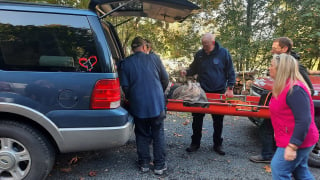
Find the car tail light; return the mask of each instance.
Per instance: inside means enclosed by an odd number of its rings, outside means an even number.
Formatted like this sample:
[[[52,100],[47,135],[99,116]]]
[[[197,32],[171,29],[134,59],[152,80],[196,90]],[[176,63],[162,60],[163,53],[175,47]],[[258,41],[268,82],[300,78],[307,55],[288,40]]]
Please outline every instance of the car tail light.
[[[104,79],[97,81],[97,82],[94,88],[91,99],[91,109],[111,109],[116,108],[120,106],[121,95],[119,79],[115,79]]]

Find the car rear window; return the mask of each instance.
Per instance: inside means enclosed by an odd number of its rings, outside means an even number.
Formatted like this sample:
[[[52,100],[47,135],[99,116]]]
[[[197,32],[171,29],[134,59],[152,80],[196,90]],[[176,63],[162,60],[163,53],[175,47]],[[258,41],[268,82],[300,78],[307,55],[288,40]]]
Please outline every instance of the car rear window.
[[[101,72],[101,69],[93,34],[86,16],[69,15],[28,12],[0,11],[0,68],[4,70],[35,71],[54,71],[87,72]]]

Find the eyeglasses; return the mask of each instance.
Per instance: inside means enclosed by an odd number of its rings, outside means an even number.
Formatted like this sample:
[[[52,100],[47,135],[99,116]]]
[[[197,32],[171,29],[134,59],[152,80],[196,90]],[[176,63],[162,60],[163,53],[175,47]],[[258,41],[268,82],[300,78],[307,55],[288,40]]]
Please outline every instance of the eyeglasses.
[[[278,62],[280,61],[280,54],[274,54],[272,59]]]
[[[272,47],[272,51],[278,51],[282,49],[282,47]]]

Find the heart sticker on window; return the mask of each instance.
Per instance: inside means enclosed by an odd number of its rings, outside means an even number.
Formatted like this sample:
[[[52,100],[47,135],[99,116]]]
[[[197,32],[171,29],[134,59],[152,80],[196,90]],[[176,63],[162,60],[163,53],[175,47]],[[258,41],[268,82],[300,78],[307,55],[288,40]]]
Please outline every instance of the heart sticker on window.
[[[79,64],[83,67],[87,69],[87,71],[91,71],[96,63],[97,63],[97,57],[95,56],[91,56],[87,59],[88,58],[80,58],[79,60]]]

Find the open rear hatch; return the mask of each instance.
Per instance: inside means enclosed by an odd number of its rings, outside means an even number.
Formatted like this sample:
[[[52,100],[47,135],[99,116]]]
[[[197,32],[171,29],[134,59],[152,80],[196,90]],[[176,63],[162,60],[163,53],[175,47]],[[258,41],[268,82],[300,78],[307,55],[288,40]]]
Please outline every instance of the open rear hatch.
[[[125,1],[121,0],[91,0],[89,5],[89,9],[97,12],[102,18],[108,15],[115,16],[128,16],[147,17],[163,21],[170,22],[181,22],[185,20],[188,16],[198,11],[200,8],[196,5],[186,0],[129,0]]]

